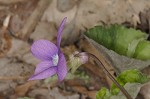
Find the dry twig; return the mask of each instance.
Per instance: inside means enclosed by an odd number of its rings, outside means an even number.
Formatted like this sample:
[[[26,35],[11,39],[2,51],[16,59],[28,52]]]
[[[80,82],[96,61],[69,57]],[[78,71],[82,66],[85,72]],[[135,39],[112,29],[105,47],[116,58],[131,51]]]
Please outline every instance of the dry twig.
[[[3,76],[5,77],[1,76],[0,75],[0,80],[17,80],[22,79],[26,79],[30,76],[15,76],[9,77]]]
[[[20,2],[26,2],[31,0],[0,0],[0,4],[6,4],[4,5],[12,4]]]

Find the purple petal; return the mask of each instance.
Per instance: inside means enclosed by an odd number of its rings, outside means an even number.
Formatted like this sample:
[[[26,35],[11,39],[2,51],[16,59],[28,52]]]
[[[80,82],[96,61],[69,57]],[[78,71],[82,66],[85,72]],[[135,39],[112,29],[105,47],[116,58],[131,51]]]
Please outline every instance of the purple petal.
[[[56,75],[57,67],[55,66],[51,66],[53,67],[50,67],[40,72],[36,73],[28,79],[31,80],[35,80],[40,79],[44,79],[54,75],[55,73]]]
[[[57,54],[58,53],[58,49],[56,45],[47,40],[38,40],[34,42],[31,47],[31,51],[34,56],[41,60],[51,60],[52,58],[51,59],[52,56]]]
[[[60,53],[59,56],[58,68],[57,69],[58,80],[61,81],[64,79],[67,73],[67,70],[66,61],[63,53]]]
[[[57,36],[57,45],[58,49],[60,49],[60,45],[62,32],[64,28],[64,25],[66,21],[67,17],[65,17],[62,21],[59,27],[58,33]]]
[[[35,73],[33,74],[37,74],[49,68],[54,66],[52,61],[43,61],[36,66]]]

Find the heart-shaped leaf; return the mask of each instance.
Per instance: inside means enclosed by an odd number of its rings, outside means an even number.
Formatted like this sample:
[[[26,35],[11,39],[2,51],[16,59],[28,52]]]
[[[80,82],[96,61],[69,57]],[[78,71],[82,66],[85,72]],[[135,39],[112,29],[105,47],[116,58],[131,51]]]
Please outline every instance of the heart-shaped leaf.
[[[146,68],[144,67],[148,67],[150,64],[150,42],[148,41],[146,41],[147,36],[148,36],[147,34],[137,30],[132,29],[128,29],[122,26],[114,25],[109,27],[97,26],[93,28],[88,30],[85,34],[86,39],[101,53],[102,53],[107,60],[113,65],[117,72],[119,72],[130,69],[134,69],[135,68],[140,70]]]

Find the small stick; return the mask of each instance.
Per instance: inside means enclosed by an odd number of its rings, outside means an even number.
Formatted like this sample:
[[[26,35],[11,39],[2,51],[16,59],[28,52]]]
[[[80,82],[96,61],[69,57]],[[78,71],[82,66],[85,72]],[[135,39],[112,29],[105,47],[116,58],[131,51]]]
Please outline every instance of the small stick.
[[[16,3],[21,2],[27,2],[28,1],[29,2],[31,0],[0,0],[0,4],[2,4],[7,5]]]
[[[76,53],[75,57],[78,56],[87,56],[87,55],[92,57],[93,58],[98,62],[98,66],[103,66],[102,67],[104,72],[114,83],[122,92],[127,98],[128,99],[132,99],[132,98],[129,93],[125,90],[125,88],[120,85],[116,80],[109,72],[106,67],[105,69],[106,64],[107,65],[111,65],[108,63],[103,59],[104,60],[99,60],[96,56],[90,53],[86,52],[82,52],[77,54]],[[101,64],[102,64],[103,65],[101,65]]]
[[[148,19],[149,31],[147,40],[149,40],[150,42],[150,19]],[[150,13],[150,12],[149,11],[149,13]]]
[[[4,76],[6,77],[1,77],[0,75],[0,80],[12,80],[25,79],[29,77],[30,76],[18,76],[8,77]]]

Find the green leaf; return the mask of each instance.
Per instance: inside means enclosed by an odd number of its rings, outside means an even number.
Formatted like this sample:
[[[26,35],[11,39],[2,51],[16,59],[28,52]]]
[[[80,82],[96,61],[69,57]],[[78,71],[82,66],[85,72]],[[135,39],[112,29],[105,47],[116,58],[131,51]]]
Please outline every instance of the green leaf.
[[[112,50],[116,52],[121,55],[124,55],[130,57],[137,56],[138,53],[141,51],[137,50],[136,49],[138,45],[144,51],[143,52],[147,53],[146,56],[144,56],[145,54],[142,53],[142,56],[139,55],[139,57],[133,57],[143,60],[149,60],[150,58],[150,50],[146,50],[150,47],[147,47],[145,50],[145,46],[141,46],[137,44],[139,44],[140,40],[143,43],[142,41],[147,40],[145,39],[149,36],[147,34],[142,32],[138,30],[132,29],[133,28],[128,29],[120,25],[113,25],[109,26],[95,26],[95,27],[88,30],[85,34],[88,37],[92,39],[98,43],[106,47],[107,48]],[[148,40],[149,43],[146,44],[146,46],[150,46],[150,43]],[[136,51],[136,53],[134,52]]]
[[[150,59],[150,42],[148,41],[140,41],[136,49],[134,57],[138,59],[147,60],[145,59]]]
[[[97,26],[88,30],[85,34],[84,36],[98,51],[112,66],[114,66],[115,71],[118,73],[119,73],[125,70],[132,69],[136,69],[141,70],[149,66],[150,66],[150,58],[149,60],[150,55],[149,53],[150,53],[149,47],[150,45],[148,44],[147,43],[149,43],[149,41],[146,41],[145,40],[147,36],[148,35],[137,30],[131,29],[128,29],[122,26],[114,25],[108,27],[104,26]],[[129,40],[127,39],[132,33],[135,34],[140,34],[140,36],[137,35],[129,45],[127,49],[128,49],[126,56],[122,55],[119,54],[114,51],[118,51],[116,50],[122,51],[121,47],[118,47],[118,49],[114,49],[116,48],[116,45],[114,43],[118,44],[122,46],[123,44],[123,47],[122,48],[126,46],[126,43],[122,43],[120,44],[115,42],[120,42],[118,41],[113,39],[118,38],[120,37],[118,36],[112,36],[121,33],[122,35],[122,31],[124,30],[128,32],[126,32],[123,33],[125,37],[121,37],[121,39],[125,38],[123,39]],[[133,36],[129,39],[134,38],[134,36]],[[128,36],[125,36],[125,33],[128,35]],[[129,58],[132,56],[133,56],[133,58]],[[117,28],[117,27],[119,27],[118,31]],[[117,31],[117,33],[113,32],[116,31]],[[111,36],[109,35],[110,33],[111,35]],[[139,47],[142,46],[144,47]],[[131,32],[129,31],[131,30]],[[119,30],[120,32],[118,32]],[[119,41],[121,42],[123,41]],[[146,60],[147,58],[148,60]],[[104,39],[101,39],[102,38]],[[146,45],[145,43],[146,42]],[[124,51],[123,52],[124,54]]]
[[[149,77],[147,75],[143,74],[138,70],[137,69],[133,69],[131,70],[127,70],[121,73],[117,78],[117,80],[123,80],[124,83],[131,82],[129,83],[135,82],[140,83],[144,83],[148,81],[149,79]]]
[[[133,69],[131,70],[127,70],[121,73],[116,79],[119,84],[124,87],[131,96],[134,99],[135,99],[139,92],[141,87],[145,84],[144,83],[148,82],[150,80],[148,76],[144,74],[142,74],[139,70]],[[103,88],[99,91],[98,91],[96,95],[96,99],[126,99],[126,98],[122,92],[121,92],[119,88],[114,85],[116,84],[113,84],[110,90],[111,91],[107,90],[109,89]]]
[[[96,99],[109,99],[111,95],[108,89],[104,87],[102,87],[100,91],[98,91],[96,95]]]
[[[96,97],[96,99],[126,99],[125,95],[121,92],[117,93],[119,94],[113,95],[111,94],[108,89],[104,88],[101,89],[101,90],[97,92]],[[135,99],[137,96],[142,86],[144,86],[144,84],[136,83],[126,83],[124,86],[124,87],[131,96],[133,99]]]
[[[148,82],[149,81],[149,77],[146,75],[141,73],[140,71],[136,69],[131,69],[133,70],[127,70],[123,72],[118,76],[116,80],[120,83],[121,86],[123,86],[127,83],[138,83],[142,84]],[[119,93],[119,91],[120,91],[118,87],[115,86],[115,84],[113,84],[110,90],[111,90],[111,94],[115,95]]]

